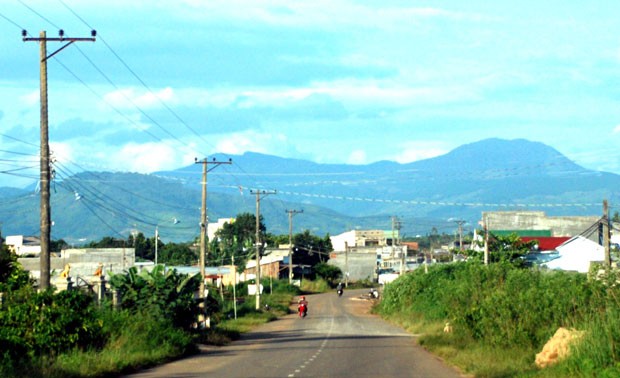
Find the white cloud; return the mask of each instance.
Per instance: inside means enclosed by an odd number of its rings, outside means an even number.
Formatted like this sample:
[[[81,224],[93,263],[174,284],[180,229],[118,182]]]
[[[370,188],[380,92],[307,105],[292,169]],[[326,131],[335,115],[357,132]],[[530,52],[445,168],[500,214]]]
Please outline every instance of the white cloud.
[[[185,0],[184,3],[189,7],[178,7],[180,14],[185,18],[205,20],[210,19],[234,21],[251,25],[261,24],[299,28],[318,27],[324,30],[348,29],[353,26],[357,28],[375,28],[388,29],[398,25],[409,25],[422,20],[440,18],[454,20],[466,20],[477,21],[487,18],[475,13],[456,12],[439,8],[378,5],[362,5],[358,3],[346,0],[320,0],[309,2],[296,2],[277,0],[266,0],[262,1],[250,0],[225,0],[207,2],[200,0]],[[243,8],[243,12],[238,11]]]
[[[620,133],[620,124],[619,124],[615,126],[613,130],[613,133]]]
[[[68,143],[49,142],[50,151],[50,155],[53,160],[59,162],[66,163],[76,159],[73,158],[74,154],[74,149],[72,145]]]
[[[284,134],[263,133],[252,130],[229,134],[218,137],[219,140],[216,143],[214,152],[219,152],[229,154],[239,155],[249,151],[279,156],[288,156],[290,151],[291,147],[288,143],[287,138]]]
[[[348,158],[347,161],[348,164],[363,164],[367,163],[367,157],[365,151],[361,150],[355,150],[350,153]]]
[[[40,103],[40,92],[38,89],[37,91],[33,91],[27,94],[20,96],[20,102],[21,102],[27,107],[34,106],[38,106]]]
[[[441,143],[432,141],[410,141],[400,145],[401,152],[395,156],[389,158],[389,160],[393,160],[400,163],[408,163],[420,160],[422,160],[446,154],[449,150],[441,147]]]
[[[109,155],[109,163],[113,166],[120,170],[144,173],[168,169],[176,169],[184,163],[182,160],[182,154],[170,146],[162,143],[154,143],[138,144],[130,143],[120,147],[115,153]]]
[[[103,96],[105,102],[118,109],[130,108],[134,110],[136,106],[140,108],[145,109],[161,107],[163,102],[170,104],[174,102],[175,98],[175,94],[171,87],[167,87],[156,92],[151,92],[144,90],[139,91],[134,88],[126,88],[113,91],[108,93]]]

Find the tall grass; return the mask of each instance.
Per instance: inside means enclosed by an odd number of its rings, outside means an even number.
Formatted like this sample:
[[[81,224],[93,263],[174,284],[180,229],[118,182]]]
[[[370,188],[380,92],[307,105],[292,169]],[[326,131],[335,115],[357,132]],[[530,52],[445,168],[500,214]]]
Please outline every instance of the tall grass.
[[[197,351],[191,335],[172,325],[169,320],[152,316],[148,313],[132,314],[125,312],[116,312],[103,317],[107,320],[105,327],[111,334],[110,340],[103,349],[82,351],[76,350],[61,355],[43,372],[45,377],[100,377],[121,372],[132,372],[138,369],[158,364]]]
[[[539,270],[520,269],[508,264],[493,264],[485,266],[475,262],[432,266],[426,274],[421,270],[412,272],[387,285],[378,312],[405,325],[415,333],[421,333],[420,343],[476,376],[548,376],[589,376],[601,374],[617,375],[620,362],[618,349],[620,338],[620,297],[615,277],[607,281],[590,279],[584,274]],[[569,359],[549,370],[539,371],[534,365],[534,357],[560,326],[587,331],[586,335]],[[444,322],[452,322],[454,333],[442,334]]]

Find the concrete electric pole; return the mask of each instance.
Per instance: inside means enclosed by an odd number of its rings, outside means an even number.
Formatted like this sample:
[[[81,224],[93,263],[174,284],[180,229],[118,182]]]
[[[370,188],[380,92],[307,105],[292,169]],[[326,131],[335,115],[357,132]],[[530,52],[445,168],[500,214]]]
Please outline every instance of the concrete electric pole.
[[[603,204],[603,217],[602,222],[603,240],[605,263],[606,267],[611,267],[611,262],[610,239],[610,233],[609,212],[608,201],[604,199]]]
[[[292,284],[293,273],[292,260],[292,219],[294,215],[298,214],[303,213],[303,210],[285,210],[288,214],[289,220],[289,249],[288,253],[289,263],[288,265],[289,269],[289,284]]]
[[[202,164],[202,197],[200,227],[200,254],[199,259],[201,279],[200,288],[200,298],[203,299],[202,303],[203,307],[206,298],[205,293],[205,261],[208,257],[207,252],[207,248],[208,244],[206,239],[207,237],[208,226],[207,203],[207,173],[214,169],[218,166],[224,164],[231,164],[232,160],[230,158],[228,162],[216,161],[214,157],[210,162],[205,158],[199,161],[196,157],[194,162],[197,164]],[[209,163],[215,165],[213,168],[209,169],[208,168]]]
[[[39,291],[45,290],[50,287],[50,245],[51,223],[50,190],[51,172],[49,146],[48,123],[48,101],[47,78],[47,60],[68,46],[75,42],[88,41],[95,42],[96,30],[91,30],[91,37],[87,38],[72,38],[64,36],[64,32],[61,28],[59,32],[59,37],[48,38],[45,31],[41,31],[38,38],[31,37],[27,37],[28,34],[26,30],[22,30],[22,38],[24,42],[29,41],[34,41],[39,42],[40,46],[40,163],[40,240],[41,244],[40,261],[40,268]],[[47,55],[47,41],[60,42],[65,42],[67,43],[49,55]]]
[[[261,256],[260,228],[260,203],[261,199],[268,195],[273,194],[277,194],[275,190],[271,191],[263,190],[250,190],[250,193],[256,195],[256,235],[255,239],[256,255],[256,310],[260,310],[260,290],[261,268],[260,264]]]

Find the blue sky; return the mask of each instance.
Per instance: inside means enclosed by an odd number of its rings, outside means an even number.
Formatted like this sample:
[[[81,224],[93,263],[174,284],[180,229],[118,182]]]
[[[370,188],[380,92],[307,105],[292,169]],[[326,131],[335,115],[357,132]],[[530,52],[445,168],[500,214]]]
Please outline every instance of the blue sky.
[[[620,8],[616,1],[577,2],[553,1],[311,1],[90,0],[5,0],[0,3],[0,186],[24,186],[38,180],[39,112],[39,48],[36,42],[22,42],[21,29],[36,37],[42,29],[52,38],[61,27],[69,37],[89,37],[91,27],[98,31],[98,41],[75,43],[56,55],[48,63],[50,143],[54,158],[74,173],[81,170],[148,172],[182,167],[213,153],[239,154],[252,151],[325,163],[365,164],[380,160],[409,162],[443,154],[463,144],[493,137],[509,139],[523,138],[548,144],[585,168],[620,173]],[[49,53],[62,44],[49,42]]]

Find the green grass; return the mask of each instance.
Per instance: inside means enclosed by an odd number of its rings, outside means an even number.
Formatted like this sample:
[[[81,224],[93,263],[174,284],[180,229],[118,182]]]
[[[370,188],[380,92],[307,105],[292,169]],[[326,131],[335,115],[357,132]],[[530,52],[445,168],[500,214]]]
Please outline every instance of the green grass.
[[[373,310],[388,320],[398,324],[417,336],[419,344],[467,374],[478,377],[620,377],[620,288],[617,284],[620,273],[611,271],[608,281],[589,279],[584,275],[559,272],[544,272],[497,265],[488,267],[462,264],[432,268],[428,274],[416,272],[405,275],[386,287],[381,303]],[[585,331],[585,336],[572,350],[570,356],[552,367],[540,369],[535,366],[535,356],[560,326]],[[443,328],[447,321],[452,322],[453,332],[445,335]]]

